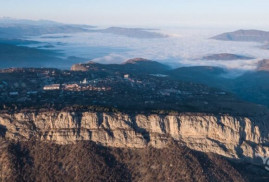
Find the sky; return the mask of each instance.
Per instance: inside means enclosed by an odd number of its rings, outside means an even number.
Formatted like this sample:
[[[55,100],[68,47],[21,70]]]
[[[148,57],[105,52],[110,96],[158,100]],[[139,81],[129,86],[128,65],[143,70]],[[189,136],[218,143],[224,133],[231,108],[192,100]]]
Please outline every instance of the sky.
[[[269,13],[268,9],[269,5],[269,0],[0,0],[0,17],[9,17],[21,19],[32,19],[36,20],[40,19],[53,20],[66,23],[86,24],[97,25],[118,25],[135,26],[139,25],[146,26],[220,26],[235,26],[255,28],[256,27],[269,27]]]

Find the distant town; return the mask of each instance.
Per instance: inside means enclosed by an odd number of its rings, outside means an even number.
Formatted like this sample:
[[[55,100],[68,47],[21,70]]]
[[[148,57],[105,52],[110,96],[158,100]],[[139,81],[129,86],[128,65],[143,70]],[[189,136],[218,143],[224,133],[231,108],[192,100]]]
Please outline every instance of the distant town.
[[[1,70],[0,75],[0,89],[1,111],[9,111],[23,109],[65,109],[69,108],[102,109],[113,111],[118,111],[169,112],[231,112],[236,109],[230,107],[232,101],[241,104],[232,94],[216,89],[211,88],[204,85],[187,82],[178,81],[158,70],[156,72],[147,70],[136,72],[132,69],[112,68],[103,69],[102,65],[98,65],[91,63],[91,70],[63,70],[42,68],[38,69],[34,68],[13,68]],[[150,63],[153,65],[152,69],[154,70],[154,63]],[[232,107],[236,107],[235,103]]]

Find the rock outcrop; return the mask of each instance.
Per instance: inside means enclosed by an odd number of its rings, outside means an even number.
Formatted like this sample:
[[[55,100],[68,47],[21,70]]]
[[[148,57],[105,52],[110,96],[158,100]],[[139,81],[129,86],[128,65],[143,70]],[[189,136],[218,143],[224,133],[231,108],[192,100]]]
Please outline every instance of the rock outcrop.
[[[17,140],[22,141],[36,138],[45,141],[52,141],[58,144],[71,144],[83,140],[88,140],[106,146],[114,147],[143,148],[149,146],[160,148],[166,147],[167,143],[172,139],[185,145],[190,148],[198,151],[215,153],[226,157],[238,159],[250,159],[254,157],[256,152],[262,155],[269,154],[268,139],[268,133],[269,129],[267,116],[247,117],[235,117],[227,115],[193,114],[189,113],[176,115],[161,115],[151,114],[147,115],[141,114],[132,115],[120,113],[73,112],[55,112],[49,111],[47,112],[37,112],[15,113],[11,114],[5,113],[0,114],[0,128],[2,137],[11,140]]]

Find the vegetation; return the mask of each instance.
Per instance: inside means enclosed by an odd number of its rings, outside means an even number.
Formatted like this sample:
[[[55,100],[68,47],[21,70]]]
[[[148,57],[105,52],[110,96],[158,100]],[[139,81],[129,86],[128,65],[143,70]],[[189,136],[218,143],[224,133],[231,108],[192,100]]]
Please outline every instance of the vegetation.
[[[1,141],[5,143],[5,147],[0,149],[0,181],[202,181],[250,181],[255,180],[265,181],[269,179],[269,175],[264,170],[254,166],[252,169],[245,170],[248,165],[244,163],[235,163],[224,158],[213,154],[209,154],[193,151],[172,141],[168,148],[158,149],[149,147],[144,149],[126,149],[102,147],[91,142],[81,142],[71,145],[60,145],[36,141],[32,141],[17,143],[15,142]]]

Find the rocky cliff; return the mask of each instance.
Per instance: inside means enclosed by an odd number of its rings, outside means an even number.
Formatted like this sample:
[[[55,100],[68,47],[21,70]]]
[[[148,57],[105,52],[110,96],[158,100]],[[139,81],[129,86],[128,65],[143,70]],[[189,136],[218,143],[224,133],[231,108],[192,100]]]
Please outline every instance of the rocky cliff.
[[[140,114],[132,115],[120,113],[73,112],[56,112],[48,111],[46,112],[6,113],[0,114],[0,135],[6,139],[23,141],[28,140],[34,137],[43,141],[52,141],[58,144],[71,144],[83,140],[88,140],[105,146],[126,148],[143,148],[148,146],[152,146],[158,148],[164,148],[171,139],[185,145],[190,148],[198,151],[215,153],[226,157],[238,159],[250,159],[254,157],[256,153],[264,155],[269,153],[269,145],[268,134],[269,128],[267,115],[251,117],[235,117],[227,115],[194,114],[162,115],[149,114],[149,115]]]

